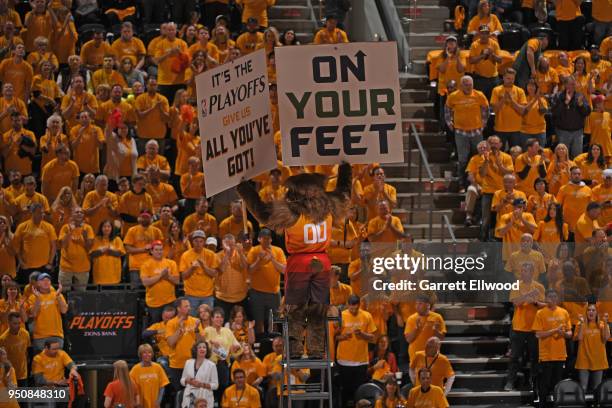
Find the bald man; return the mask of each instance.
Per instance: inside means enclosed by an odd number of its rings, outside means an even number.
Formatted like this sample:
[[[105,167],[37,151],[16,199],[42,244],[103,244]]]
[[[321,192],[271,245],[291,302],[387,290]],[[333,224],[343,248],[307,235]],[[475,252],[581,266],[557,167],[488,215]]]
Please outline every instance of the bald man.
[[[449,359],[444,355],[440,353],[441,340],[437,337],[433,336],[427,340],[424,351],[420,351],[416,353],[414,358],[410,363],[409,373],[411,380],[416,387],[420,384],[417,374],[422,368],[430,368],[432,375],[430,384],[443,388],[445,396],[449,393],[455,378],[455,374],[451,366]]]

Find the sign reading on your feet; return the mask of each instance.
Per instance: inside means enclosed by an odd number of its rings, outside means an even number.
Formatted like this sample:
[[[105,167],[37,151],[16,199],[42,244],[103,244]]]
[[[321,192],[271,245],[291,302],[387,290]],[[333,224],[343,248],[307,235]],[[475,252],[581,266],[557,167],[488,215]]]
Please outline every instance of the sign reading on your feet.
[[[283,165],[336,164],[343,160],[351,163],[394,162],[403,162],[404,158],[401,119],[401,107],[396,43],[392,42],[373,42],[330,45],[305,45],[297,47],[280,47],[275,49],[277,73]]]

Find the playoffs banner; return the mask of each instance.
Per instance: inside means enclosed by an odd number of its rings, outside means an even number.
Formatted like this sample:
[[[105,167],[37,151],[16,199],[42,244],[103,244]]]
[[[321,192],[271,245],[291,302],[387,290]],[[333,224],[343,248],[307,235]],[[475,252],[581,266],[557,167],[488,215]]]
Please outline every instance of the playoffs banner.
[[[138,299],[134,293],[117,291],[109,292],[89,292],[73,292],[68,296],[69,308],[67,315],[66,337],[70,344],[69,354],[75,359],[106,359],[133,358],[139,343],[139,333],[137,321]]]
[[[332,45],[305,45],[297,47],[281,47],[275,49],[277,75],[283,164],[289,165],[336,164],[343,160],[351,163],[392,162],[404,162],[402,133],[399,79],[396,44],[392,42],[370,42]]]
[[[200,130],[206,193],[209,197],[237,185],[242,178],[250,178],[277,167],[276,152],[274,144],[265,53],[263,49],[197,75],[196,82],[199,126]]]

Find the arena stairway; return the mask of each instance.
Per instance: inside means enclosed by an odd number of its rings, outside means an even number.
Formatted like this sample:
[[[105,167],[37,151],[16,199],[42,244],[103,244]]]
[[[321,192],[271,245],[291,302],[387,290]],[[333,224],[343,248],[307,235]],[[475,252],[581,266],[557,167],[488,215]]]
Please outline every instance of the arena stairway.
[[[292,29],[295,31],[297,39],[303,44],[307,44],[311,42],[318,27],[314,18],[313,9],[309,5],[308,0],[277,0],[275,5],[268,10],[269,24],[277,29],[281,34],[287,30]]]

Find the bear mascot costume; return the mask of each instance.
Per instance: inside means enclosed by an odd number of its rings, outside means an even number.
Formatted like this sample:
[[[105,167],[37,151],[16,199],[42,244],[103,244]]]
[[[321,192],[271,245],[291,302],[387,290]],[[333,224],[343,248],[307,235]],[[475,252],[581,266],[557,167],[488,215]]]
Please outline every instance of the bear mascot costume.
[[[344,218],[350,200],[352,179],[350,163],[339,164],[337,185],[333,192],[325,192],[326,177],[318,173],[305,173],[288,177],[284,184],[287,189],[285,199],[264,203],[260,198],[256,190],[250,182],[242,182],[238,187],[238,192],[249,210],[261,224],[279,233],[284,232],[286,249],[289,254],[285,271],[285,310],[287,314],[290,343],[289,355],[293,358],[300,358],[304,353],[304,343],[309,358],[322,358],[325,350],[325,328],[329,303],[329,277],[331,265],[327,252],[331,237],[332,221],[338,221]],[[304,341],[304,332],[307,323],[308,331]]]

